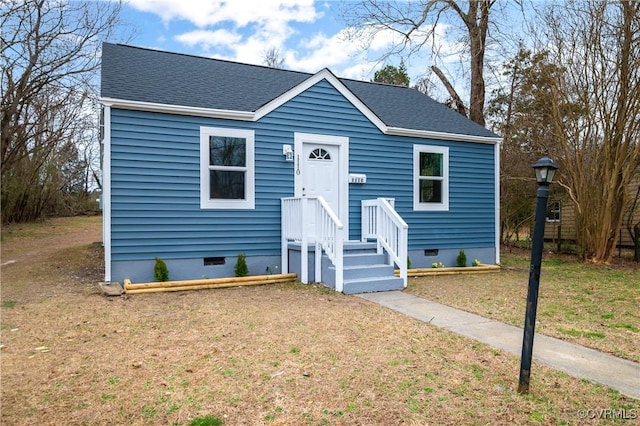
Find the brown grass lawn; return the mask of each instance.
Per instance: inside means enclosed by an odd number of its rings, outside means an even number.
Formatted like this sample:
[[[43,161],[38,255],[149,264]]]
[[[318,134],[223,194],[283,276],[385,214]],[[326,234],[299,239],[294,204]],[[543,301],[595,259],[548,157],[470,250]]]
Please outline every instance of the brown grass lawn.
[[[2,231],[1,358],[1,424],[6,425],[189,424],[195,419],[213,415],[227,425],[310,425],[545,424],[605,424],[617,421],[580,417],[586,411],[593,418],[601,409],[624,410],[625,414],[640,413],[640,403],[610,389],[534,364],[530,396],[516,393],[519,358],[425,324],[361,299],[332,292],[320,287],[289,284],[108,298],[100,294],[96,284],[101,278],[100,219],[92,218],[55,219],[43,224],[4,227]]]
[[[569,256],[560,256],[545,252],[541,273],[536,323],[536,332],[582,345],[640,363],[640,271],[638,263],[620,261],[608,267],[587,264]],[[414,278],[410,282],[407,292],[441,303],[521,327],[524,321],[529,274],[529,253],[524,251],[502,254],[503,269],[498,273]]]

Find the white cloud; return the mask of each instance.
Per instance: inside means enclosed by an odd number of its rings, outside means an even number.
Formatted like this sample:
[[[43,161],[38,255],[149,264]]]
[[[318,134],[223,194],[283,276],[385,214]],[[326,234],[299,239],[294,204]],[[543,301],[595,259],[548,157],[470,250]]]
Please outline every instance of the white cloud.
[[[181,34],[175,37],[175,39],[189,46],[194,46],[199,45],[208,50],[215,47],[223,47],[240,42],[243,36],[223,29],[213,31],[203,30],[197,30]]]
[[[365,58],[358,42],[349,41],[344,36],[346,30],[342,30],[332,36],[328,37],[323,34],[318,34],[308,39],[301,39],[296,47],[296,50],[287,51],[285,64],[292,69],[314,73],[323,68],[328,68],[342,77],[353,77],[353,66],[349,67],[349,75],[345,74],[345,66],[349,66],[355,62],[362,63],[364,68],[368,67],[368,62]],[[362,74],[358,70],[358,75]]]
[[[340,77],[369,80],[373,77],[374,71],[389,63],[398,65],[400,56],[391,56],[385,64],[379,61],[391,48],[402,43],[402,36],[386,28],[375,32],[363,50],[365,37],[351,41],[347,36],[349,28],[340,28],[331,12],[332,6],[328,1],[298,0],[210,0],[206,1],[174,0],[131,0],[127,6],[159,16],[165,24],[163,38],[171,38],[184,46],[190,53],[254,64],[262,64],[266,51],[271,48],[277,49],[285,60],[284,67],[294,70],[314,73],[326,67]],[[453,41],[447,25],[439,23],[430,38],[425,30],[414,33],[415,41],[425,42],[419,53],[406,62],[412,80],[425,73],[434,62],[431,53],[432,45],[441,53],[439,64],[445,67],[451,61],[459,60],[460,44]]]
[[[351,41],[347,36],[350,32],[350,28],[345,28],[331,36],[317,34],[309,38],[300,40],[297,46],[292,50],[287,51],[285,64],[292,69],[310,72],[315,72],[326,67],[341,77],[369,80],[373,77],[374,71],[389,63],[398,66],[400,59],[400,55],[393,55],[387,59],[383,57],[394,47],[400,46],[403,41],[402,36],[396,32],[388,29],[383,29],[365,34],[360,38]],[[426,29],[415,33],[412,44],[407,46],[403,53],[408,53],[412,46],[419,42],[424,44],[420,50],[420,54],[416,55],[405,61],[408,68],[409,76],[414,80],[425,73],[434,62],[430,49],[434,46],[444,57],[443,63],[450,61],[459,60],[459,56],[454,54],[460,53],[461,45],[447,39],[447,25],[439,24],[433,33],[429,34]]]
[[[129,5],[134,8],[160,16],[166,26],[173,21],[187,21],[199,29],[173,36],[175,40],[192,48],[200,49],[199,53],[244,62],[258,64],[262,63],[265,52],[272,47],[284,52],[285,43],[295,32],[292,26],[295,23],[305,23],[309,24],[322,17],[324,13],[316,11],[313,0],[291,0],[215,1],[198,2],[167,0],[131,0]]]
[[[130,0],[129,6],[141,11],[153,13],[161,17],[165,23],[176,20],[185,20],[191,22],[199,28],[216,25],[226,22],[232,22],[239,27],[243,27],[251,23],[259,23],[265,25],[274,25],[291,21],[302,22],[312,22],[321,15],[314,8],[313,0],[292,0],[288,1],[278,0],[229,1],[221,0],[198,1],[152,0]]]
[[[339,73],[339,77],[355,80],[368,81],[373,79],[374,72],[374,68],[375,64],[368,62],[362,62],[351,66],[344,69]]]
[[[362,37],[368,38],[370,42],[367,47],[371,50],[376,52],[380,51],[384,51],[388,50],[392,46],[399,45],[403,42],[403,38],[398,32],[387,29],[382,29],[380,30],[370,31],[369,34],[365,33]]]
[[[188,46],[200,49],[200,53],[218,58],[253,64],[262,64],[266,51],[273,47],[284,53],[284,45],[287,39],[293,32],[292,28],[285,27],[274,30],[264,27],[259,27],[247,36],[237,31],[232,31],[224,29],[212,30],[197,30],[175,36],[176,40]]]

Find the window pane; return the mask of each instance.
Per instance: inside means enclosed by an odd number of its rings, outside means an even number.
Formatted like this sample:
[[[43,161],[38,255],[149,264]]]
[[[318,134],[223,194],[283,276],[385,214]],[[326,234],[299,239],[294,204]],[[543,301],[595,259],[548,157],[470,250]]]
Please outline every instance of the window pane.
[[[245,199],[245,172],[239,171],[228,171],[210,170],[210,199]]]
[[[221,166],[235,166],[244,167],[246,164],[246,139],[242,138],[210,136],[209,140],[210,150],[210,165]]]
[[[319,148],[312,151],[309,156],[309,159],[322,160],[331,160],[331,157],[329,152],[321,148]]]
[[[430,180],[420,179],[420,203],[442,203],[442,181],[436,180]]]
[[[547,221],[554,222],[559,222],[560,220],[560,214],[561,210],[560,206],[560,202],[553,202],[548,206],[547,213]]]
[[[443,177],[443,154],[436,153],[432,153],[420,152],[420,176],[432,176]]]

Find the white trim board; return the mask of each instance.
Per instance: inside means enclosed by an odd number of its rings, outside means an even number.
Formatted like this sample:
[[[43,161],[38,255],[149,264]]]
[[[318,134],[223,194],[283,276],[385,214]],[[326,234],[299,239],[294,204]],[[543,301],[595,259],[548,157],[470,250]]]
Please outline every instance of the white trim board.
[[[255,132],[251,130],[231,128],[225,128],[202,126],[200,129],[200,209],[208,210],[221,209],[227,210],[240,209],[247,209],[251,210],[255,209]],[[239,167],[230,167],[228,166],[218,167],[219,170],[225,170],[243,172],[245,177],[245,199],[213,199],[209,198],[210,184],[210,178],[209,171],[213,168],[209,163],[209,136],[216,136],[238,138],[245,139],[245,166]]]
[[[110,106],[106,105],[104,111],[103,155],[102,198],[103,224],[103,237],[105,268],[105,274],[104,281],[107,282],[111,281],[112,270],[111,265],[111,202],[111,110]]]
[[[342,183],[340,198],[340,211],[336,212],[341,221],[343,222],[345,239],[348,239],[349,231],[349,186],[347,177],[349,173],[349,138],[340,136],[294,132],[294,153],[303,153],[303,143],[323,144],[337,146],[339,151],[339,173],[338,182]],[[300,185],[302,182],[294,177],[294,194],[298,194],[302,192]],[[297,158],[296,163],[303,160]]]
[[[499,137],[488,137],[442,132],[411,129],[387,126],[383,121],[356,96],[330,71],[325,68],[261,107],[256,112],[214,109],[135,101],[106,97],[100,98],[100,102],[104,105],[118,108],[166,113],[255,122],[324,79],[338,91],[375,126],[385,135],[392,135],[412,137],[427,139],[436,139],[454,141],[462,141],[478,143],[499,144],[503,139]]]

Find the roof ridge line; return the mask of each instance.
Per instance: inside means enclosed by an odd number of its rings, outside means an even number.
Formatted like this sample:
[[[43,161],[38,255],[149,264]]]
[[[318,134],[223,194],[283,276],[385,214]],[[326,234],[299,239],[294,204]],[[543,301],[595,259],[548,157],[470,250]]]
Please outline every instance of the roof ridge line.
[[[158,48],[146,47],[139,46],[122,43],[116,43],[104,42],[104,44],[109,44],[117,46],[140,50],[157,53],[189,57],[197,59],[216,61],[244,66],[275,70],[277,71],[313,76],[314,73],[271,67],[266,65],[254,64],[226,59],[205,56],[194,54],[172,51],[166,50],[162,50]]]

